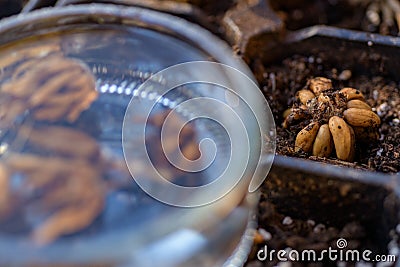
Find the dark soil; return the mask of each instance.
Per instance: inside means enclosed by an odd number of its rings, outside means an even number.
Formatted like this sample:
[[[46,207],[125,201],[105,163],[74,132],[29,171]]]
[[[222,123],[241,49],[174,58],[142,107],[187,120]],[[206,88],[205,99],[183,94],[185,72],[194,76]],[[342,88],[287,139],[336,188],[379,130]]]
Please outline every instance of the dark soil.
[[[258,252],[267,246],[268,252],[292,249],[301,253],[305,250],[313,250],[319,259],[323,250],[331,248],[344,253],[349,250],[356,250],[361,253],[367,249],[371,251],[371,259],[377,255],[393,255],[399,247],[398,243],[400,228],[396,219],[398,215],[399,203],[395,194],[379,186],[375,186],[344,179],[332,178],[327,175],[321,175],[311,174],[306,171],[288,169],[284,167],[274,166],[261,190],[262,194],[258,207],[258,217],[259,229],[246,267],[279,266],[352,266],[356,265],[350,258],[339,261],[325,257],[321,260],[309,260],[291,262],[287,265],[280,265],[277,256],[259,261],[257,257]],[[348,245],[343,249],[338,249],[337,245],[338,239],[345,239]],[[385,266],[392,266],[395,264],[389,264]]]
[[[400,171],[400,105],[399,82],[378,75],[373,77],[355,73],[350,70],[346,70],[330,65],[317,56],[308,57],[296,55],[283,60],[282,64],[273,65],[265,68],[257,62],[253,67],[274,115],[277,127],[277,154],[299,157],[328,162],[337,165],[341,165],[388,173],[396,173]],[[295,92],[304,87],[309,78],[320,76],[332,79],[334,88],[351,87],[359,89],[364,95],[368,103],[380,117],[382,122],[379,130],[380,136],[378,141],[366,143],[358,143],[356,147],[356,156],[354,164],[335,159],[334,153],[327,159],[317,158],[301,153],[295,153],[293,149],[296,131],[291,131],[282,127],[283,117],[283,111],[290,107],[293,103]]]
[[[253,267],[276,266],[281,263],[276,256],[265,260],[261,260],[257,259],[257,253],[266,246],[268,252],[282,250],[290,251],[288,248],[298,251],[300,253],[305,250],[312,250],[316,252],[316,259],[321,255],[323,250],[327,250],[330,248],[340,251],[337,246],[338,240],[345,239],[347,243],[346,249],[343,250],[344,253],[349,250],[355,250],[359,251],[361,256],[362,251],[367,250],[373,251],[372,258],[378,255],[389,255],[388,251],[382,251],[382,247],[378,247],[374,240],[369,236],[368,229],[358,221],[351,221],[340,227],[327,225],[311,219],[307,220],[292,218],[277,210],[276,206],[269,201],[263,199],[260,205],[260,218],[262,225],[258,231],[259,238],[268,238],[255,244],[246,267]],[[355,262],[350,261],[346,263],[325,258],[321,260],[315,260],[308,261],[306,257],[304,261],[291,261],[289,265],[281,265],[284,266],[351,266],[355,266]],[[389,264],[385,266],[394,266],[395,263]]]

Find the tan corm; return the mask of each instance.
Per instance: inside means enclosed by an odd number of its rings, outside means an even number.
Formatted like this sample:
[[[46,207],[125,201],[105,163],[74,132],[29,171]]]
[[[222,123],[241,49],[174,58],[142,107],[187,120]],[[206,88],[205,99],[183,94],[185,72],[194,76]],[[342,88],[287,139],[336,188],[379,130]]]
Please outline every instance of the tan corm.
[[[335,148],[337,158],[346,161],[353,161],[354,157],[356,140],[364,141],[375,140],[378,138],[378,128],[380,124],[380,119],[378,115],[373,112],[371,108],[365,101],[363,94],[358,89],[346,87],[340,90],[333,89],[331,80],[321,77],[317,77],[309,80],[305,88],[297,92],[296,96],[296,100],[291,109],[285,111],[284,116],[285,116],[284,127],[287,128],[307,119],[310,123],[298,133],[295,142],[295,152],[303,151],[319,157],[329,157]]]
[[[55,126],[43,126],[32,128],[21,128],[20,135],[26,140],[27,146],[33,148],[31,153],[8,153],[0,163],[0,217],[0,221],[6,220],[15,214],[24,213],[27,205],[36,210],[36,216],[45,218],[42,223],[35,226],[32,233],[32,237],[35,243],[42,245],[48,244],[63,235],[73,233],[83,229],[92,223],[97,216],[102,212],[105,195],[105,184],[102,177],[106,167],[100,154],[100,150],[96,141],[85,133],[65,127]],[[12,189],[11,181],[21,176],[20,187]],[[40,148],[41,155],[36,152],[34,148]]]
[[[13,58],[6,60],[11,66],[0,66],[6,71],[12,68],[12,76],[7,78],[5,83],[1,84],[0,91],[1,102],[0,109],[0,119],[4,123],[12,123],[16,117],[27,111],[36,119],[51,122],[63,120],[70,122],[74,122],[79,116],[83,110],[87,109],[90,105],[97,97],[97,92],[95,89],[95,80],[89,68],[82,62],[76,59],[67,58],[60,52],[45,53],[34,56],[34,47],[31,51],[23,51],[22,55],[28,58]]]
[[[88,108],[97,97],[94,77],[88,67],[82,61],[65,57],[57,43],[50,43],[44,46],[28,46],[15,52],[0,56],[0,126],[5,130],[15,123],[18,116],[26,115],[34,119],[28,121],[27,125],[15,125],[14,129],[17,133],[17,140],[24,146],[24,150],[17,149],[3,152],[0,159],[0,222],[18,218],[25,220],[28,205],[37,221],[28,227],[32,229],[32,238],[37,244],[45,245],[63,235],[77,232],[90,225],[102,211],[105,199],[105,187],[103,178],[107,165],[101,154],[99,145],[95,139],[82,131],[68,127],[51,125],[53,122],[59,124],[71,123],[77,120],[82,111]],[[19,185],[14,186],[16,178]]]

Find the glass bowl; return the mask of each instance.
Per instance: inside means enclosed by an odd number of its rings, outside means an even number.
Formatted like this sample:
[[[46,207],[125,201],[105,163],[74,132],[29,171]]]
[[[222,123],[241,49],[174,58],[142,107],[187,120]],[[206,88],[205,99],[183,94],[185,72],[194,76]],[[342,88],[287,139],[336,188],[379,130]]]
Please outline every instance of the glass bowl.
[[[146,168],[139,170],[144,156],[135,150],[143,126],[150,139],[145,139],[151,162],[163,166],[165,173],[170,173],[171,166],[164,162],[154,141],[160,133],[162,127],[156,119],[150,124],[145,119],[159,118],[187,100],[197,97],[207,97],[230,102],[220,85],[208,84],[199,86],[182,84],[158,100],[148,118],[142,117],[148,106],[166,85],[164,76],[155,74],[166,68],[193,61],[223,63],[252,78],[245,64],[235,58],[226,44],[198,26],[168,15],[144,9],[109,5],[94,4],[45,9],[3,20],[0,24],[0,63],[2,69],[0,83],[0,101],[6,108],[0,121],[1,141],[1,162],[7,168],[20,170],[10,174],[8,188],[18,196],[17,212],[0,223],[0,265],[54,266],[58,264],[78,266],[142,266],[236,266],[242,265],[251,246],[253,228],[252,213],[257,201],[257,193],[247,193],[251,178],[263,179],[256,167],[260,159],[258,154],[273,155],[273,142],[260,141],[260,129],[267,129],[268,141],[274,138],[273,118],[267,116],[261,123],[246,115],[247,109],[239,111],[248,135],[250,156],[236,154],[236,171],[243,171],[243,178],[232,188],[222,187],[227,193],[200,205],[204,195],[199,193],[170,195],[165,191],[168,200],[163,203],[145,193],[147,186],[163,191],[163,183],[151,181]],[[33,156],[41,161],[35,165],[35,171],[48,174],[58,159],[68,163],[71,158],[70,151],[81,151],[89,169],[97,172],[93,179],[100,183],[104,201],[99,211],[80,227],[74,225],[76,231],[65,229],[51,238],[49,232],[37,230],[52,216],[60,215],[64,208],[70,207],[59,199],[78,199],[73,207],[77,212],[65,220],[81,219],[80,195],[57,196],[52,204],[54,187],[32,187],[33,175],[23,167],[30,163],[25,156]],[[191,143],[211,138],[219,154],[207,170],[194,172],[189,175],[172,172],[171,179],[180,186],[203,186],[214,182],[215,172],[223,172],[222,164],[228,162],[233,146],[223,127],[205,120],[191,124],[193,114],[214,110],[212,105],[196,105],[178,110],[176,115],[188,123]],[[225,68],[219,67],[207,74],[236,86],[238,95],[249,102],[250,107],[262,112],[269,107],[260,98],[257,90],[246,86],[253,81],[229,74]],[[70,101],[72,94],[65,97],[70,85],[76,83],[86,88],[93,81],[96,92],[85,96],[85,100]],[[56,95],[38,101],[38,95],[44,95],[46,81],[63,83]],[[61,67],[67,63],[78,67],[79,71],[64,67],[68,72],[89,75],[86,83],[80,83],[82,76],[57,76]],[[85,187],[82,194],[96,191],[97,184],[81,184],[88,177],[80,175],[75,189]],[[72,102],[72,108],[57,116],[56,107],[66,102]],[[98,154],[87,156],[87,144],[95,144]],[[221,120],[233,129],[236,125],[223,112]],[[197,79],[196,71],[188,71],[174,74]],[[43,204],[56,207],[50,215],[42,210]],[[239,170],[240,163],[247,160],[250,164],[243,170]],[[203,155],[213,157],[212,149],[205,149]],[[80,171],[79,163],[76,168],[69,164],[68,171]],[[144,179],[133,181],[130,172]],[[124,160],[124,152],[129,167],[134,166],[129,172]],[[133,113],[126,112],[132,105]],[[271,157],[266,167],[273,163]]]

